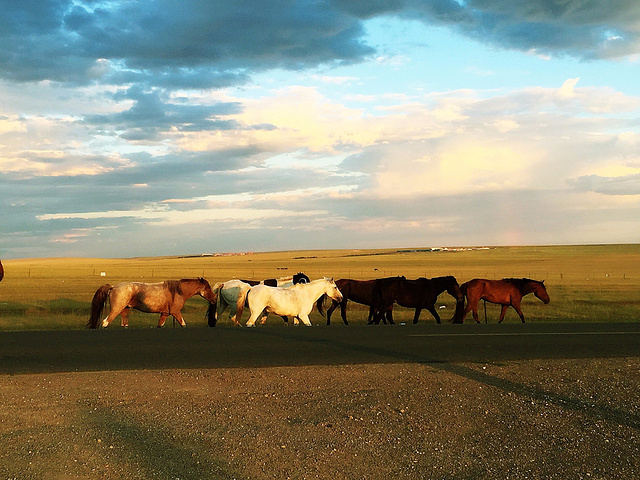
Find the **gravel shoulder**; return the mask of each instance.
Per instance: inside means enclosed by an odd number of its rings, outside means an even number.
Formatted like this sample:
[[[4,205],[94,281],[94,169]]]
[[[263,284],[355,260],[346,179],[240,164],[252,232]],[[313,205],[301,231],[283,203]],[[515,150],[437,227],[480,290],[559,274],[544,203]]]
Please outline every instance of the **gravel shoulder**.
[[[539,358],[427,362],[391,359],[348,362],[327,344],[320,345],[329,357],[326,362],[296,365],[293,357],[284,365],[203,366],[205,361],[189,366],[176,361],[166,369],[141,362],[138,368],[83,369],[78,358],[78,371],[51,368],[41,356],[35,362],[28,351],[47,351],[55,359],[59,346],[32,344],[47,335],[15,335],[3,344],[6,363],[15,362],[14,369],[0,374],[0,478],[39,479],[146,479],[150,478],[193,479],[384,479],[388,478],[479,479],[531,479],[638,478],[640,471],[640,359],[637,355],[566,358]],[[137,358],[129,343],[114,341],[134,331],[99,337],[116,355]],[[26,364],[42,363],[32,371],[18,371],[16,352],[22,350]],[[378,345],[370,345],[375,355],[385,357]],[[292,351],[302,358],[305,343]],[[175,343],[174,334],[157,337]],[[33,343],[20,345],[27,338]]]

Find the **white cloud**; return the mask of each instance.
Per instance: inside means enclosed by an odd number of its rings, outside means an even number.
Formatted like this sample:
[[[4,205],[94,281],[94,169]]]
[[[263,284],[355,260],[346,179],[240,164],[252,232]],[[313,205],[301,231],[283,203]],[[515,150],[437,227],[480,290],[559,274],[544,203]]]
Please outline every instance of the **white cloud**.
[[[288,217],[311,217],[325,214],[328,212],[311,210],[305,211],[293,211],[273,209],[227,208],[193,209],[187,212],[179,210],[173,210],[156,205],[140,210],[94,212],[64,213],[39,215],[37,219],[41,221],[77,219],[95,220],[100,219],[121,219],[128,218],[152,222],[156,225],[175,226],[190,224],[194,225],[222,221],[238,222],[255,221],[264,222],[272,219]]]

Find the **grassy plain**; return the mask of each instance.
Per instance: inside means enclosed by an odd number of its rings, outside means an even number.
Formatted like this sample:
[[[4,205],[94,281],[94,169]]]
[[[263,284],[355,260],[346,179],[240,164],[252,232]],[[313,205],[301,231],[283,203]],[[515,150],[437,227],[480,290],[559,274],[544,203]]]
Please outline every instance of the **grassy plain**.
[[[108,259],[86,258],[60,258],[4,260],[5,277],[0,286],[0,330],[84,329],[93,293],[101,284],[125,281],[155,282],[164,280],[203,276],[213,283],[234,278],[269,278],[287,276],[302,270],[312,279],[327,276],[338,278],[370,279],[394,275],[404,275],[409,278],[453,275],[462,283],[473,278],[527,277],[545,281],[552,302],[545,306],[531,295],[524,298],[523,309],[528,321],[536,322],[609,321],[640,321],[640,244],[623,245],[502,247],[432,251],[421,249],[337,250],[275,252],[228,256],[199,256]],[[190,327],[205,327],[206,300],[195,298],[188,302],[183,312]],[[157,315],[136,313],[131,318],[131,328],[148,328],[156,325]],[[349,320],[354,323],[363,323],[366,317],[366,308],[350,303]],[[445,293],[439,299],[443,319],[450,318],[453,311],[453,300]],[[412,312],[398,307],[394,316],[400,322],[412,319]],[[487,303],[488,322],[495,322],[500,308]],[[316,313],[311,317],[314,324],[323,325],[325,320]],[[520,321],[511,309],[505,321],[511,322]],[[427,312],[422,312],[421,322],[435,322]],[[342,324],[337,310],[332,317],[332,324]],[[281,326],[279,319],[271,316],[268,325]],[[220,326],[229,325],[228,318],[223,316]]]

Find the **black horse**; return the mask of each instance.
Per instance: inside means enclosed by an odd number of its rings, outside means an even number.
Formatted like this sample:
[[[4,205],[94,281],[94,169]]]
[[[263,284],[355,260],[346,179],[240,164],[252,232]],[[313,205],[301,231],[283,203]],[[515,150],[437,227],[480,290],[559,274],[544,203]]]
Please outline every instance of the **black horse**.
[[[335,282],[343,297],[341,302],[333,300],[331,305],[327,311],[327,325],[330,325],[331,315],[336,308],[340,307],[342,320],[346,326],[348,323],[346,314],[348,300],[365,305],[370,307],[367,323],[371,323],[374,314],[373,305],[373,292],[376,282],[386,280],[391,280],[405,277],[388,277],[383,279],[371,280],[338,279]],[[391,313],[389,312],[389,318],[392,324],[393,320],[390,317]]]
[[[266,279],[262,281],[254,280],[248,280],[242,279],[241,281],[253,286],[261,283],[265,285],[275,287],[279,286],[279,283],[287,283],[288,281],[286,276],[284,279],[275,279],[277,278]],[[303,284],[310,283],[310,279],[305,273],[299,272],[292,276],[290,281],[295,285],[298,284]]]
[[[452,276],[430,278],[419,278],[415,280],[408,280],[403,277],[397,277],[377,280],[373,290],[373,303],[374,317],[369,323],[379,324],[380,321],[394,323],[390,312],[394,302],[404,307],[415,308],[413,323],[417,324],[422,309],[427,309],[433,316],[439,325],[442,321],[435,307],[438,296],[445,291],[456,299],[456,310],[451,321],[455,323],[462,315],[464,308],[464,298],[457,280]]]

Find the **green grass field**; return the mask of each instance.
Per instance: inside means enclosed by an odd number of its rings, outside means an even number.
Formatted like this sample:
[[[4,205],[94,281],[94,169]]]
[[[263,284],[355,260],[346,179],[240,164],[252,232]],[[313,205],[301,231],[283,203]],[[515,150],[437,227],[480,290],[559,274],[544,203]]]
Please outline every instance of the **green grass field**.
[[[343,250],[277,252],[230,256],[109,259],[65,258],[4,260],[5,278],[0,284],[0,330],[81,329],[86,324],[92,295],[101,284],[125,281],[155,282],[164,280],[203,276],[213,283],[239,277],[260,279],[287,276],[302,270],[312,279],[324,276],[339,278],[369,279],[402,274],[409,278],[454,275],[460,283],[476,278],[527,277],[545,281],[551,300],[550,305],[544,305],[530,294],[523,302],[523,310],[528,322],[640,322],[640,244],[627,245],[508,247],[438,251],[423,249]],[[205,327],[204,313],[208,303],[198,297],[190,300],[183,311],[187,324],[192,327]],[[134,312],[130,319],[131,328],[148,328],[157,325],[157,315]],[[349,304],[349,319],[351,323],[364,323],[368,309],[355,304]],[[446,293],[440,296],[438,304],[443,319],[451,318],[454,302]],[[399,323],[412,319],[413,312],[397,307],[394,316]],[[488,322],[497,322],[499,306],[487,304]],[[504,322],[520,322],[511,308]],[[282,323],[279,318],[271,316],[267,325],[280,327]],[[325,320],[314,311],[312,318],[313,324],[324,324]],[[332,325],[339,327],[342,323],[337,310],[332,317]],[[423,310],[421,322],[435,322],[429,313]],[[220,321],[220,326],[230,325],[226,314]],[[484,322],[484,313],[481,306],[480,317]],[[470,314],[465,321],[472,322]]]

